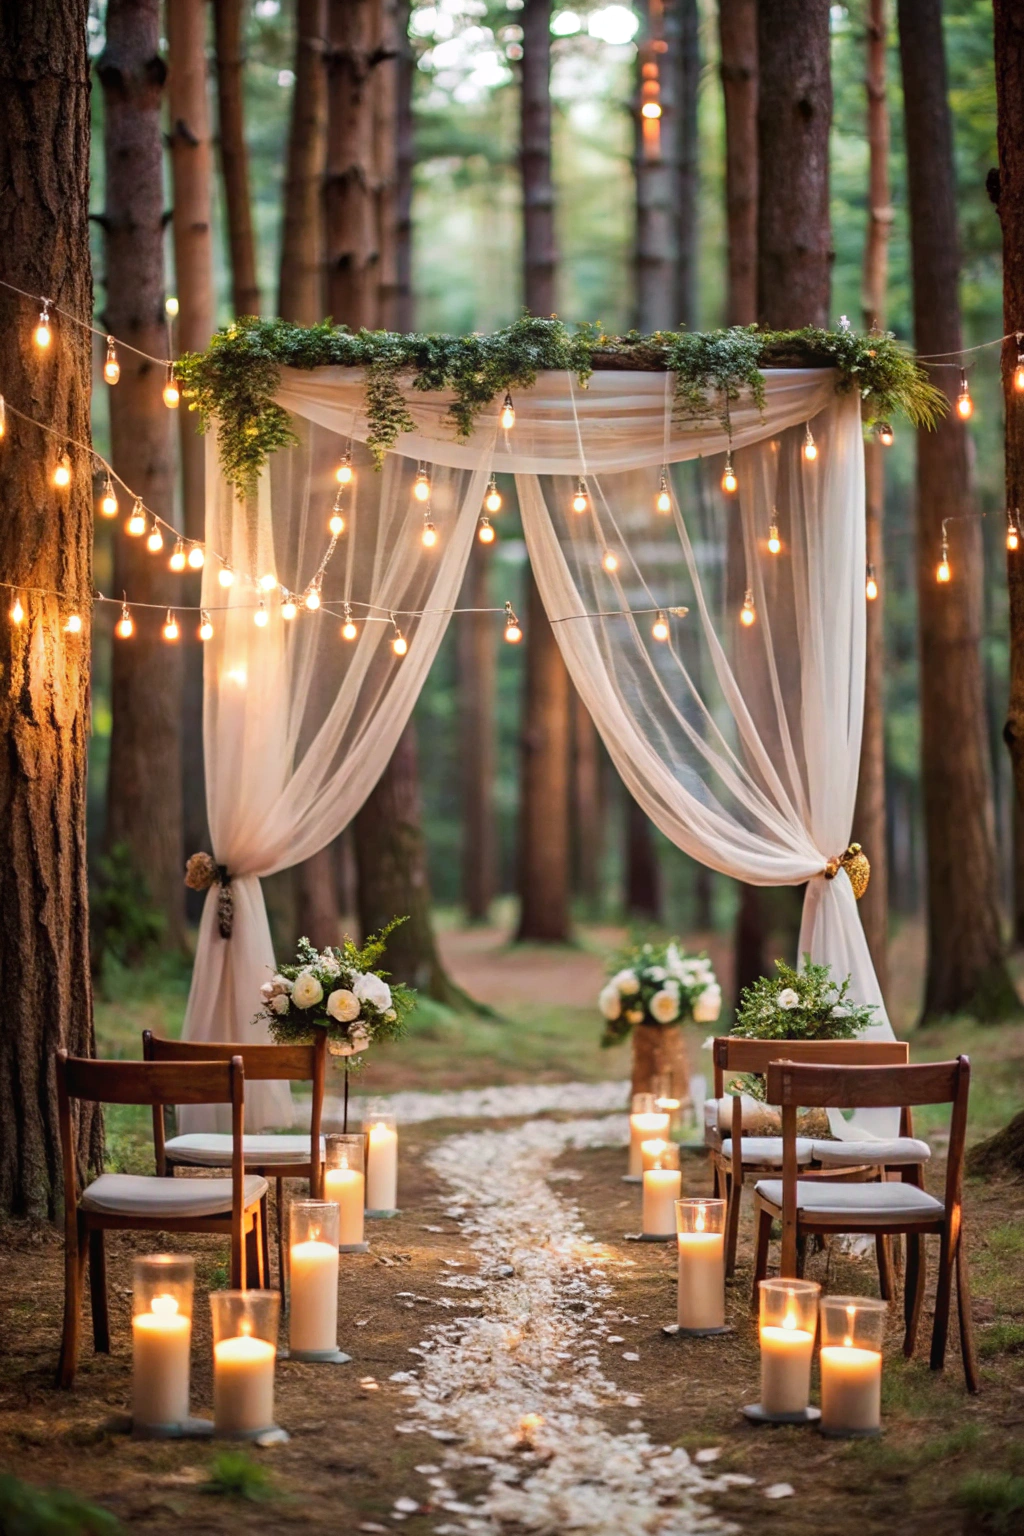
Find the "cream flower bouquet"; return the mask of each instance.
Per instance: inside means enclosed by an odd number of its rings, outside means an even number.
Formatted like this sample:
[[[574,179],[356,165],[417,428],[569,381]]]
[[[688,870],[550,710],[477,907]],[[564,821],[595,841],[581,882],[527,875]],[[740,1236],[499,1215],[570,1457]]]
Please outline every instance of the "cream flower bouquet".
[[[613,1045],[627,1038],[633,1026],[643,1024],[666,1026],[691,1021],[704,1024],[714,1023],[718,1018],[721,1006],[721,989],[707,956],[687,956],[673,940],[664,946],[647,943],[633,947],[615,958],[616,969],[599,995],[598,1005],[606,1023],[602,1044]]]
[[[415,992],[401,983],[389,984],[388,973],[376,965],[385,951],[388,936],[402,919],[396,919],[378,934],[370,936],[360,949],[347,937],[342,944],[318,951],[305,936],[299,940],[295,962],[283,965],[261,988],[262,1005],[256,1017],[266,1022],[275,1043],[312,1043],[315,1028],[326,1030],[330,1053],[347,1058],[362,1053],[376,1040],[398,1037],[403,1031],[406,1018],[415,1005]]]

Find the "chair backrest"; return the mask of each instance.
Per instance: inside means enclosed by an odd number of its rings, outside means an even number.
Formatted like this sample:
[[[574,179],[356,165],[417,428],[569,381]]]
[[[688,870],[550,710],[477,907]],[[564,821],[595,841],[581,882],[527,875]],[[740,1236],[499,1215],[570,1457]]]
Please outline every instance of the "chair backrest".
[[[714,1087],[716,1096],[720,1097],[724,1088],[724,1073],[729,1072],[765,1074],[772,1063],[782,1059],[800,1063],[817,1063],[851,1066],[879,1066],[905,1064],[909,1059],[909,1047],[906,1041],[844,1039],[840,1040],[770,1040],[725,1036],[713,1040]]]

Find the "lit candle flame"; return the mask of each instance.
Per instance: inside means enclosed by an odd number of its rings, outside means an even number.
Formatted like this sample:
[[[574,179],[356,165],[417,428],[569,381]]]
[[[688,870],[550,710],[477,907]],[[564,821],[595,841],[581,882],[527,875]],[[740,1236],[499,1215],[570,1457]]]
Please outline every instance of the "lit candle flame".
[[[173,1295],[162,1294],[152,1297],[151,1302],[151,1312],[157,1316],[169,1316],[176,1315],[179,1310],[179,1303]]]
[[[704,1205],[700,1205],[698,1208],[695,1221],[695,1230],[698,1232],[704,1232],[706,1223],[706,1209]]]

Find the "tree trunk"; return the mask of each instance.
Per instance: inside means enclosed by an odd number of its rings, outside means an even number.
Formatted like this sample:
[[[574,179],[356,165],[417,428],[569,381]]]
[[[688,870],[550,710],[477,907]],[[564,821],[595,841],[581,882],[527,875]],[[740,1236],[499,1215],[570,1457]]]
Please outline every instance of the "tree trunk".
[[[636,328],[644,333],[677,328],[681,319],[676,309],[680,235],[684,220],[683,210],[677,207],[679,112],[676,87],[683,77],[679,57],[681,0],[647,0],[642,7],[644,34],[637,56],[638,85],[635,116],[635,169],[636,215],[635,234]],[[660,116],[644,116],[655,107],[660,108]]]
[[[328,98],[327,165],[324,186],[325,253],[325,289],[328,311],[337,323],[345,323],[353,329],[377,327],[379,312],[379,266],[380,246],[375,189],[373,88],[372,75],[378,60],[375,53],[376,18],[374,0],[328,0]]]
[[[887,989],[888,869],[885,764],[885,689],[884,601],[885,597],[883,531],[884,505],[884,448],[874,435],[865,445],[866,564],[874,573],[880,595],[866,603],[866,652],[863,731],[853,835],[867,848],[871,862],[871,882],[858,908],[883,997]],[[868,224],[863,263],[862,309],[864,330],[884,330],[886,302],[888,237],[892,218],[889,187],[889,118],[886,93],[887,0],[869,0],[866,47],[866,85],[869,158]]]
[[[314,325],[322,316],[323,231],[321,195],[326,153],[327,89],[325,60],[327,0],[296,0],[296,29],[293,92],[285,178],[278,300],[278,315],[302,325]]]
[[[520,106],[520,155],[523,207],[524,291],[526,309],[535,316],[553,315],[556,305],[556,269],[557,257],[554,216],[554,192],[551,168],[550,32],[551,0],[526,0],[522,13],[523,47]]]
[[[771,328],[828,325],[832,255],[829,218],[829,133],[832,109],[828,0],[761,0],[757,7],[758,94],[758,319]]]
[[[396,116],[396,187],[395,206],[396,228],[396,291],[394,309],[395,328],[404,333],[413,331],[415,323],[412,261],[413,253],[413,175],[415,159],[415,140],[413,106],[413,86],[415,75],[415,61],[409,37],[410,0],[398,0],[397,19],[398,66]]]
[[[598,916],[601,900],[601,872],[603,849],[603,806],[600,738],[589,712],[578,694],[573,691],[571,700],[573,751],[572,770],[573,786],[572,795],[574,850],[574,888],[587,905],[591,916]]]
[[[373,75],[374,149],[374,189],[379,250],[377,326],[390,330],[398,330],[398,301],[399,193],[397,167],[397,149],[399,78],[399,0],[378,0],[375,7],[377,26],[375,52],[380,60]],[[407,27],[408,17],[403,5],[403,15]]]
[[[167,6],[169,141],[174,206],[172,223],[176,294],[179,308],[174,327],[176,353],[205,349],[213,332],[215,311],[211,217],[211,135],[206,56],[206,0],[176,0]],[[210,846],[205,799],[205,768],[203,754],[203,708],[202,651],[189,627],[185,631],[182,736],[184,857]],[[205,538],[205,445],[195,413],[179,408],[178,417],[183,527],[188,537]],[[190,605],[200,602],[199,577],[187,574],[179,578]],[[197,922],[203,905],[199,893],[186,892],[186,907]]]
[[[677,161],[676,197],[678,224],[678,260],[675,286],[674,325],[694,329],[698,319],[698,219],[699,197],[698,92],[701,69],[698,0],[679,0],[680,16],[680,41],[677,72],[678,121],[676,151]]]
[[[462,896],[468,922],[486,923],[496,891],[497,857],[494,794],[496,768],[495,711],[497,676],[495,617],[483,612],[466,614],[456,621],[462,817]],[[489,601],[489,551],[477,541],[472,551],[462,590],[462,605],[472,609],[487,608]]]
[[[728,275],[726,317],[728,325],[749,325],[757,316],[758,91],[757,28],[757,0],[719,0],[719,36],[725,122],[725,183]]]
[[[921,769],[927,849],[928,963],[924,1007],[925,1020],[965,1011],[993,1019],[1019,1006],[1004,963],[998,908],[993,803],[984,706],[984,682],[980,653],[983,563],[981,530],[972,506],[966,428],[952,410],[933,432],[917,432],[917,576],[920,643]],[[898,0],[907,157],[915,343],[921,355],[957,354],[962,347],[959,296],[959,258],[953,152],[940,0]],[[945,522],[948,518],[952,581],[940,585],[934,577]],[[956,371],[933,367],[934,382],[948,391],[956,383]]]
[[[295,867],[296,905],[296,921],[299,934],[310,938],[319,948],[338,943],[341,930],[341,915],[339,901],[337,856],[333,842]]]
[[[1013,381],[1019,350],[1015,333],[1024,332],[1024,16],[1013,0],[994,0],[994,29],[999,161],[998,173],[990,173],[989,186],[1002,226],[1004,331],[1011,337],[1003,346],[1002,371],[1004,397],[1006,506],[1019,516],[1024,509],[1024,402]],[[1024,943],[1024,836],[1020,835],[1024,817],[1024,552],[1007,552],[1010,643],[1010,686],[1004,737],[1011,759],[1016,793],[1015,844],[1021,852],[1015,862],[1015,940]]]
[[[684,1039],[679,1025],[664,1026],[643,1024],[632,1027],[632,1073],[631,1090],[633,1094],[651,1092],[655,1078],[670,1075],[673,1096],[685,1101],[689,1091],[689,1074]]]
[[[82,1056],[94,1054],[90,974],[86,844],[86,801],[92,570],[91,468],[88,453],[72,449],[73,479],[67,492],[55,492],[50,482],[58,441],[13,415],[15,407],[80,444],[90,444],[91,341],[87,332],[56,316],[50,351],[43,357],[30,341],[39,306],[0,288],[0,374],[9,411],[0,463],[0,571],[25,582],[23,625],[4,620],[0,630],[0,971],[4,979],[5,1016],[0,1038],[0,1211],[39,1218],[55,1215],[64,1197],[53,1059],[59,1047]],[[89,319],[92,312],[89,224],[90,89],[85,0],[0,0],[0,186],[19,190],[0,199],[0,274],[5,282],[49,298],[73,314]],[[81,1168],[102,1163],[102,1122],[98,1106],[81,1104],[76,1129]],[[83,618],[79,635],[66,634],[63,626],[73,610]]]
[[[651,823],[643,810],[627,791],[625,907],[628,917],[651,923],[658,922],[661,907],[659,870]]]
[[[569,678],[550,623],[547,619],[532,572],[528,582],[527,637],[534,637],[527,650],[521,753],[520,823],[518,832],[520,913],[517,939],[523,941],[567,942],[570,937],[568,803],[569,781]]]
[[[181,588],[167,567],[166,554],[154,558],[143,539],[118,536],[115,547],[115,590],[159,608],[135,610],[135,637],[114,642],[111,694],[112,723],[107,798],[107,847],[126,847],[139,883],[140,902],[152,904],[165,918],[169,943],[181,943],[184,905],[181,781],[182,647],[162,639],[160,607],[180,601]],[[105,211],[103,217],[106,292],[105,324],[113,334],[152,357],[166,354],[163,247],[164,233],[161,119],[165,66],[159,54],[160,0],[109,0],[106,21],[106,45],[96,67],[104,94]],[[109,396],[112,461],[119,475],[148,508],[170,522],[174,515],[174,420],[162,401],[163,370],[145,356],[124,349],[120,357],[120,380]]]
[[[243,40],[244,0],[213,0],[216,51],[219,140],[232,285],[232,304],[236,316],[259,315],[260,301],[250,194],[248,156],[244,126],[244,87],[245,53]]]

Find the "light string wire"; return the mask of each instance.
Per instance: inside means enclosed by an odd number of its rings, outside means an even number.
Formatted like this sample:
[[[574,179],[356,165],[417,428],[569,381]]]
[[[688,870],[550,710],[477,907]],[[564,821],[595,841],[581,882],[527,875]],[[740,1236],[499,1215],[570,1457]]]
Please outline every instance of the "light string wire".
[[[45,296],[32,293],[0,278],[0,287],[40,304],[51,313],[60,315],[81,328],[107,341],[112,340],[116,346],[157,364],[164,368],[173,368],[173,359],[156,357],[81,318]]]

